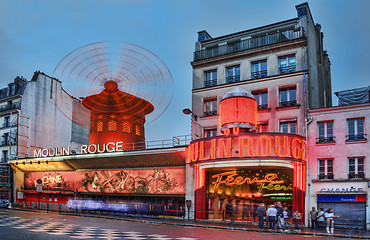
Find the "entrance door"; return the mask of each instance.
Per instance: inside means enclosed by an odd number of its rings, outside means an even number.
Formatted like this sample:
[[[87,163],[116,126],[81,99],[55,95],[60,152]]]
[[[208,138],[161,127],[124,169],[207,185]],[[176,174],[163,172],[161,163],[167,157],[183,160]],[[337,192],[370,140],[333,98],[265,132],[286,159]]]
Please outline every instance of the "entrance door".
[[[335,227],[342,227],[358,229],[365,229],[366,219],[366,203],[322,203],[318,202],[318,208],[323,208],[325,212],[328,208],[332,208],[335,215],[340,217],[336,218],[334,224],[335,222]]]

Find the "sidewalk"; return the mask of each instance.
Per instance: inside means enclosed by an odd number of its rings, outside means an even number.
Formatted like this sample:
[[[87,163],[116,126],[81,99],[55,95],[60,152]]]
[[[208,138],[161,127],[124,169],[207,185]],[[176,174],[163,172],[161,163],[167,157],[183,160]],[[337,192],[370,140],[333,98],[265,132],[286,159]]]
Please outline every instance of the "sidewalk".
[[[169,218],[159,217],[141,216],[133,215],[125,215],[117,216],[107,215],[85,214],[68,213],[62,212],[62,215],[66,215],[84,217],[88,217],[106,219],[111,219],[135,222],[151,223],[156,224],[172,225],[194,227],[212,228],[216,229],[235,230],[245,231],[262,232],[272,232],[282,234],[308,235],[319,236],[329,236],[346,238],[365,239],[370,239],[370,232],[365,230],[339,229],[335,229],[334,234],[328,234],[325,229],[314,229],[303,227],[301,227],[301,232],[295,232],[292,226],[288,232],[283,232],[278,230],[274,231],[266,229],[258,229],[257,223],[252,222],[236,221],[233,223],[227,220],[226,221],[218,220],[190,220]],[[24,211],[45,212],[41,210],[41,211],[29,209],[17,208],[12,208],[12,210]],[[57,212],[48,212],[54,214],[60,214]]]

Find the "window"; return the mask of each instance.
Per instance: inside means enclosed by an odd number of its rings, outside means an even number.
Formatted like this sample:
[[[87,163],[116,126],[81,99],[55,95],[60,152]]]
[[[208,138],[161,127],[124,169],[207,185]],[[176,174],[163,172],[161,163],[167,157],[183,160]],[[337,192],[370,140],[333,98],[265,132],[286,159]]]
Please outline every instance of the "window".
[[[365,174],[364,173],[364,159],[363,157],[359,157],[357,158],[348,158],[348,178],[351,179],[363,179]]]
[[[110,120],[109,122],[108,120],[107,127],[109,132],[115,132],[117,129],[117,125],[116,121],[112,120]]]
[[[269,131],[268,126],[268,122],[263,122],[265,123],[258,123],[257,126],[257,132],[267,132]]]
[[[102,121],[98,121],[97,124],[97,132],[102,132],[103,130],[103,122]]]
[[[126,133],[131,133],[132,129],[131,131],[132,128],[131,123],[127,122],[123,122],[123,132]]]
[[[296,94],[296,89],[295,87],[292,87],[288,88],[283,88],[279,90],[279,106],[282,107],[292,106],[297,105]]]
[[[359,118],[357,119],[348,119],[347,122],[347,141],[351,141],[366,140],[364,132],[364,120],[363,118]]]
[[[217,84],[217,70],[211,70],[213,71],[209,71],[205,72],[205,80],[204,84],[206,88],[207,87],[216,86]]]
[[[280,57],[279,60],[279,73],[282,74],[286,73],[295,72],[296,71],[296,67],[295,56],[286,56],[284,57]]]
[[[135,131],[136,130],[135,134],[139,136],[142,136],[143,132],[142,131],[142,127],[140,125],[136,125]]]
[[[268,109],[268,95],[267,91],[263,91],[265,92],[261,92],[253,93],[253,94],[255,98],[257,103],[258,109]]]
[[[2,144],[0,145],[8,145],[9,143],[9,133],[4,133],[2,136]]]
[[[327,121],[329,122],[318,122],[318,132],[317,143],[334,142],[333,129],[333,122],[331,121]]]
[[[238,64],[237,66],[227,67],[226,70],[226,82],[228,83],[239,82],[240,80],[240,67]]]
[[[211,98],[213,99],[208,99],[204,100],[204,116],[210,116],[217,115],[217,98]]]
[[[204,137],[212,137],[217,136],[217,128],[213,129],[208,129],[204,130]]]
[[[1,162],[2,162],[6,163],[8,160],[8,152],[9,151],[5,150],[3,152],[2,150],[2,155]]]
[[[10,125],[10,118],[11,117],[8,116],[4,117],[4,120],[3,127],[9,127]]]
[[[333,170],[333,160],[331,159],[324,159],[322,160],[318,160],[318,178],[319,180],[330,179],[334,179]]]
[[[261,61],[252,63],[251,68],[251,75],[252,79],[266,77],[267,75],[267,61],[265,60],[263,61]]]
[[[297,126],[296,120],[292,121],[288,121],[280,122],[280,132],[285,133],[289,133],[296,134],[296,130]]]

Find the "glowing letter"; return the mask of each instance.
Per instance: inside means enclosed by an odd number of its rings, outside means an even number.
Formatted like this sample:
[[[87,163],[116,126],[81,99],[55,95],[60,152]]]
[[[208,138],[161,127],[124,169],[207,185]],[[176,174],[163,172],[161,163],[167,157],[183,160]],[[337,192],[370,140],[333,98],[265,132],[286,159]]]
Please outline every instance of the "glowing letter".
[[[250,157],[253,157],[253,148],[252,150],[253,141],[251,137],[239,137],[239,157],[244,157],[244,148],[246,148],[248,149],[248,153]],[[247,143],[244,142],[247,141]]]
[[[301,157],[301,150],[299,146],[300,146],[302,141],[300,139],[296,138],[295,137],[292,141],[292,144],[291,149],[292,149],[291,153],[293,158],[298,159]]]
[[[220,158],[224,158],[224,152],[226,156],[225,157],[229,158],[231,157],[232,143],[231,138],[227,138],[225,142],[225,139],[219,139],[219,156]]]
[[[258,138],[257,143],[258,155],[263,157],[268,156],[270,155],[271,151],[271,139],[267,136],[262,136]],[[262,142],[265,138],[265,148],[266,150],[264,155],[262,152],[262,146],[263,148]]]
[[[288,138],[287,136],[283,136],[283,144],[282,149],[283,147],[283,151],[282,155],[280,152],[281,146],[281,136],[275,136],[275,151],[276,155],[280,157],[284,157],[288,156]]]
[[[81,154],[87,154],[87,145],[81,145]]]

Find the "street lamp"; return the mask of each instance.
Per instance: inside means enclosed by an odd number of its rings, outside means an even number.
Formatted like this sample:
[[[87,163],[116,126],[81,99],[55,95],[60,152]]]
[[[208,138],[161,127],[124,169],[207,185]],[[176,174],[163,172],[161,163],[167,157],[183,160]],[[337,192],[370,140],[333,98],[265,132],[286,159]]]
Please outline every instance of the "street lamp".
[[[191,116],[195,119],[193,120],[197,121],[197,116],[195,115],[194,114],[189,108],[185,108],[184,110],[183,108],[183,113],[187,115],[190,115],[191,113]]]

